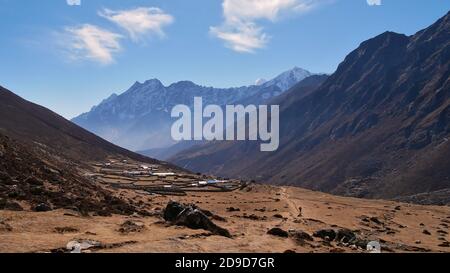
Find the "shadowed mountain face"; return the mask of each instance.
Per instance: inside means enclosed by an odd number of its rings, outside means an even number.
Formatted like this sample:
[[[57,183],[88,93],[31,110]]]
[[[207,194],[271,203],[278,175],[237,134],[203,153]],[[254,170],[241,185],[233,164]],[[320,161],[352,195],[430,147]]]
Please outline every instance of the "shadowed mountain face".
[[[131,214],[135,212],[142,212],[134,202],[116,196],[115,192],[106,189],[90,178],[89,173],[92,169],[92,162],[102,162],[108,158],[134,160],[141,162],[160,164],[164,163],[136,154],[114,145],[92,134],[45,108],[22,99],[6,89],[0,87],[0,210],[6,209],[11,210],[33,209],[41,211],[62,208],[72,209],[84,214],[92,213],[105,216],[112,213],[121,214]]]
[[[434,191],[450,188],[450,170],[449,166],[450,150],[450,70],[450,15],[448,14],[431,26],[410,37],[390,32],[384,33],[363,43],[346,57],[335,72],[319,88],[306,92],[297,86],[272,102],[280,105],[280,147],[277,152],[267,153],[259,152],[259,142],[234,142],[212,143],[183,152],[173,157],[172,162],[196,171],[210,172],[225,176],[246,177],[277,184],[295,185],[349,196],[394,198],[402,196],[403,200],[407,200],[409,195],[427,192],[432,200]]]
[[[27,101],[19,97],[10,91],[0,87],[0,133],[29,144],[38,145],[50,150],[54,153],[70,159],[83,162],[87,160],[100,160],[105,158],[109,155],[119,155],[141,161],[148,162],[159,162],[134,153],[114,145],[87,131],[49,110],[45,108]]]
[[[204,104],[214,104],[222,106],[229,104],[248,102],[258,104],[282,93],[295,84],[312,74],[305,70],[297,67],[281,74],[272,80],[262,84],[235,88],[217,88],[200,86],[188,81],[178,82],[166,87],[157,79],[149,80],[143,83],[136,82],[130,89],[120,95],[113,95],[88,112],[74,118],[73,122],[113,143],[134,151],[141,150],[166,148],[176,143],[171,138],[170,127],[175,120],[170,117],[172,108],[176,105],[183,104],[192,107],[194,97],[202,97]],[[151,154],[158,154],[153,152]]]

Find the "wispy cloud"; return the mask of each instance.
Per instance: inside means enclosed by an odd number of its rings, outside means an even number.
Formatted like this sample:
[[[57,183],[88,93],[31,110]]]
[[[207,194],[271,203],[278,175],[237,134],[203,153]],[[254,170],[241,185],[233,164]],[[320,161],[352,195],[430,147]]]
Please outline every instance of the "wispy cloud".
[[[135,9],[114,11],[109,9],[105,9],[99,13],[99,15],[113,22],[122,28],[126,30],[133,41],[139,41],[144,35],[155,34],[159,36],[164,36],[163,28],[166,26],[171,24],[174,20],[173,16],[164,12],[163,10],[155,7],[140,7]]]
[[[269,37],[263,32],[262,28],[258,26],[251,22],[244,22],[237,24],[227,24],[223,26],[219,27],[210,27],[210,33],[221,39],[225,41],[226,46],[232,49],[237,52],[250,53],[254,52],[255,49],[262,48],[265,46],[269,39]]]
[[[90,24],[84,24],[78,26],[70,27],[66,27],[64,33],[60,38],[63,47],[68,52],[71,59],[79,60],[84,59],[92,60],[106,65],[114,62],[114,54],[122,50],[120,40],[126,37],[118,33]],[[137,42],[144,38],[145,35],[153,35],[164,36],[163,26],[164,27],[172,23],[174,19],[171,15],[164,13],[161,9],[153,7],[140,7],[135,9],[114,11],[109,9],[105,9],[98,13],[101,16],[116,24],[125,30],[133,41]],[[78,0],[67,0],[67,3],[76,3]]]
[[[113,55],[121,50],[120,40],[122,37],[121,35],[101,28],[97,26],[88,24],[84,24],[76,27],[67,27],[65,30],[65,34],[63,38],[64,47],[68,52],[71,58],[76,60],[85,59],[93,60],[103,64],[109,64],[115,61]]]
[[[377,6],[381,5],[381,2],[383,1],[379,0],[367,0],[367,4],[371,6]]]
[[[81,5],[81,0],[66,0],[67,4],[71,6],[77,6]]]
[[[264,31],[262,27],[258,25],[258,21],[263,19],[275,22],[278,18],[284,14],[295,12],[296,13],[304,13],[310,10],[322,1],[320,0],[223,0],[222,6],[223,8],[224,21],[221,26],[210,27],[210,33],[218,38],[223,40],[226,46],[238,52],[253,52],[257,49],[262,48],[269,42],[269,36]]]

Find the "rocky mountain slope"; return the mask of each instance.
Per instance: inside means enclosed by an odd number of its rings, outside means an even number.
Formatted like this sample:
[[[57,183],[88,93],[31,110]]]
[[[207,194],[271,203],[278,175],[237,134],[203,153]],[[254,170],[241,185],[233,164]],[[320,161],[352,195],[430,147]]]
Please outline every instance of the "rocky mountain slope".
[[[155,164],[162,165],[168,168],[179,169],[168,164],[136,154],[114,145],[77,126],[45,108],[27,101],[4,88],[0,88],[0,210],[5,209],[19,210],[28,209],[39,211],[44,211],[61,208],[71,208],[83,214],[94,213],[98,215],[108,215],[112,213],[129,214],[145,211],[138,208],[134,201],[121,198],[117,196],[117,192],[106,188],[92,180],[88,174],[91,170],[93,162],[103,162],[112,157],[118,159],[142,162],[142,164]]]
[[[0,210],[23,211],[21,210],[48,211],[61,208],[72,209],[84,215],[91,213],[104,216],[112,213],[121,214],[131,214],[139,211],[133,201],[120,199],[111,191],[103,188],[82,175],[75,165],[47,152],[39,146],[31,146],[20,143],[0,133]]]
[[[428,193],[426,202],[433,202],[433,192],[441,196],[442,190],[450,188],[450,171],[449,167],[450,149],[450,49],[450,13],[434,24],[410,37],[392,32],[387,32],[365,42],[347,56],[335,72],[318,88],[306,95],[297,87],[272,102],[281,105],[280,122],[280,148],[274,153],[261,153],[257,142],[234,142],[213,143],[183,152],[173,158],[173,162],[182,166],[189,166],[193,171],[210,172],[225,176],[244,177],[275,184],[295,185],[323,191],[351,196],[377,198],[401,198],[405,200],[417,200],[417,194]]]
[[[119,155],[151,163],[156,163],[160,162],[134,153],[110,143],[103,139],[85,130],[44,107],[32,103],[21,98],[5,88],[0,87],[0,133],[7,135],[16,140],[43,147],[55,154],[59,154],[64,157],[79,161],[103,159],[110,155]]]
[[[171,109],[178,104],[184,104],[192,107],[194,97],[199,96],[203,98],[203,104],[210,104],[224,105],[240,102],[251,97],[251,103],[258,104],[282,93],[298,82],[312,74],[306,70],[296,67],[261,85],[256,85],[225,89],[200,86],[189,81],[181,81],[165,87],[157,78],[141,83],[137,82],[121,95],[113,95],[88,112],[76,117],[72,121],[86,129],[120,146],[134,151],[168,147],[174,144],[170,134],[170,128],[174,120],[170,116]]]

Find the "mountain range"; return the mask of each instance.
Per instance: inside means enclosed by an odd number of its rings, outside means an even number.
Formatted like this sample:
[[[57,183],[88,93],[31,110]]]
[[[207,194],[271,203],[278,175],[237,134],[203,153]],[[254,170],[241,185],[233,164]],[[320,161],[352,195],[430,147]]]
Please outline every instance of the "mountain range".
[[[301,68],[296,67],[283,73],[271,80],[261,84],[234,88],[217,88],[201,86],[189,81],[182,81],[166,86],[156,79],[149,80],[142,83],[136,82],[126,91],[119,95],[114,94],[93,108],[87,113],[82,114],[71,121],[86,129],[117,145],[134,151],[141,150],[167,148],[177,143],[171,139],[170,128],[174,120],[170,116],[171,109],[179,103],[193,107],[193,97],[198,96],[203,98],[203,103],[221,105],[250,102],[254,104],[259,104],[271,98],[279,95],[303,79],[313,74]]]
[[[387,32],[364,42],[346,57],[334,74],[313,88],[306,88],[300,84],[282,95],[275,98],[268,103],[280,105],[280,147],[276,152],[264,153],[259,151],[259,142],[213,142],[191,148],[173,156],[169,161],[199,172],[207,172],[228,177],[239,177],[274,184],[293,185],[342,195],[373,198],[399,198],[404,201],[415,200],[420,196],[423,203],[449,203],[449,197],[443,198],[450,187],[450,169],[448,163],[450,156],[450,49],[450,15],[448,14],[431,26],[411,36],[391,32]]]

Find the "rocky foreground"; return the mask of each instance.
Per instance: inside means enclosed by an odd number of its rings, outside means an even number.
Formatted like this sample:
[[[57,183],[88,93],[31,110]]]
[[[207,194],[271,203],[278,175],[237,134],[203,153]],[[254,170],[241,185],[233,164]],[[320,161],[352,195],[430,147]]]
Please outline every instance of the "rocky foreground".
[[[296,188],[250,185],[234,192],[206,192],[190,193],[185,196],[176,196],[150,195],[130,190],[119,190],[119,195],[143,204],[149,209],[146,216],[136,213],[131,215],[91,216],[82,215],[75,210],[62,209],[40,212],[28,210],[20,211],[0,210],[0,252],[365,252],[367,243],[374,240],[381,243],[383,252],[448,252],[450,248],[449,237],[450,207],[424,206],[386,201],[368,200],[340,197]]]

